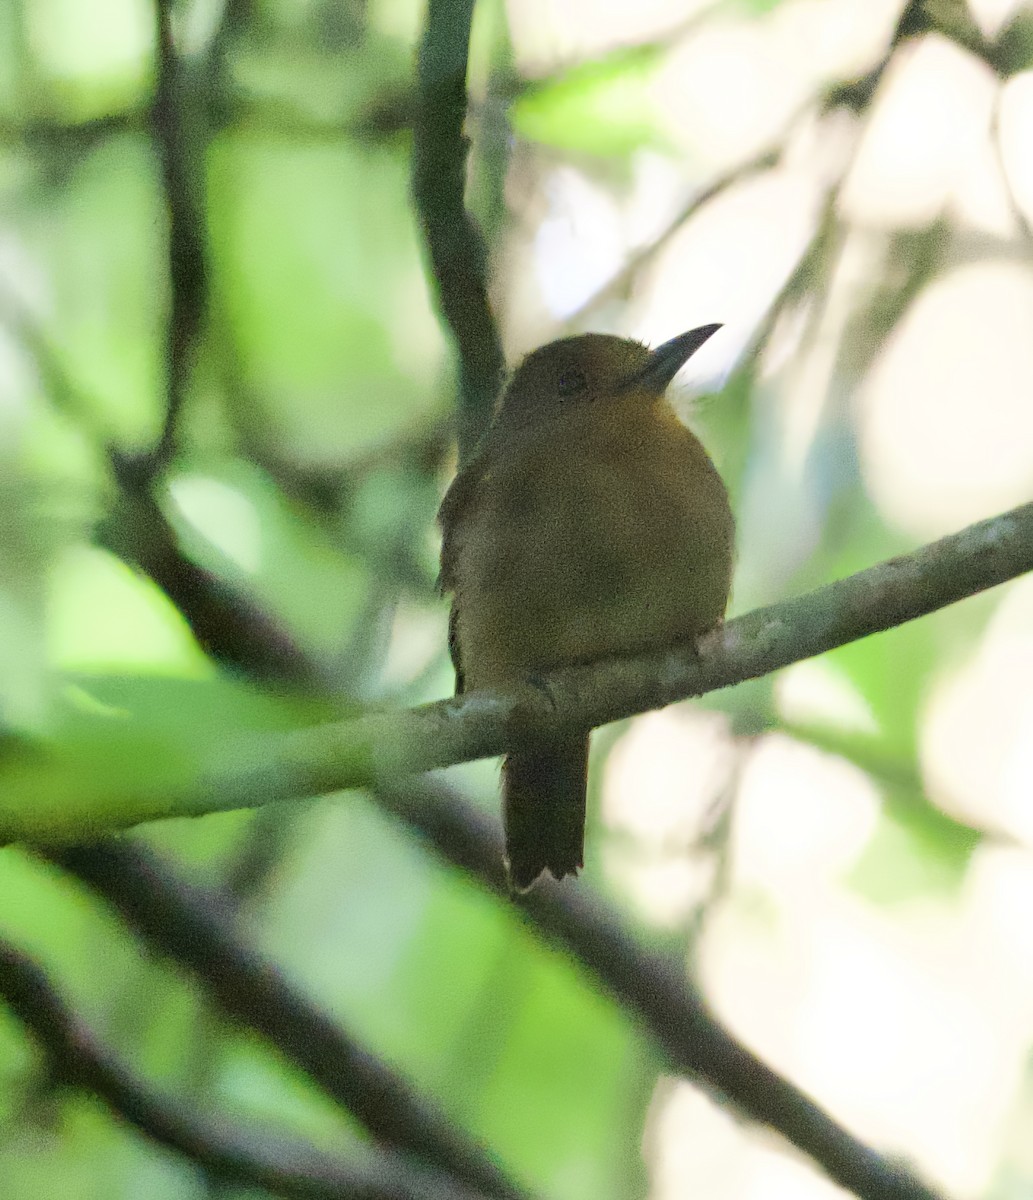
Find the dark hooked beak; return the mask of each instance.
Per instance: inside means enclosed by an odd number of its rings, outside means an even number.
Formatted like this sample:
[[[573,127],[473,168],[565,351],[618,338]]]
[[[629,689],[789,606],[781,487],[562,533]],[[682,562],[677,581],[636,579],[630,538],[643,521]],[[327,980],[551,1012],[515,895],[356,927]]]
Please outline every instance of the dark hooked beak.
[[[681,368],[695,352],[721,328],[722,324],[710,324],[696,328],[671,339],[652,351],[646,366],[628,382],[628,386],[644,389],[655,394],[662,394]]]

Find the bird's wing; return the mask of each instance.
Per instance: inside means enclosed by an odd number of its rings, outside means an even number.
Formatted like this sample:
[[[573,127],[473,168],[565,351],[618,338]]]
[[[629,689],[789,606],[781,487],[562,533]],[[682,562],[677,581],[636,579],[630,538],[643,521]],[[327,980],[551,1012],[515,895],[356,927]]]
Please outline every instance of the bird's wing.
[[[445,494],[438,511],[437,520],[442,532],[442,543],[438,587],[443,593],[455,590],[457,582],[457,566],[459,531],[464,519],[467,506],[487,473],[487,455],[481,452],[457,473]]]
[[[455,695],[461,695],[465,689],[465,683],[460,651],[458,635],[458,603],[454,598],[449,614],[448,638],[448,647],[455,674]]]
[[[483,460],[475,458],[454,478],[443,499],[438,514],[438,521],[443,533],[438,584],[442,592],[455,592],[457,585],[457,566],[459,529],[464,518],[464,511],[485,474]],[[458,636],[458,597],[454,594],[450,614],[448,640],[450,656],[456,673],[456,695],[465,689]]]

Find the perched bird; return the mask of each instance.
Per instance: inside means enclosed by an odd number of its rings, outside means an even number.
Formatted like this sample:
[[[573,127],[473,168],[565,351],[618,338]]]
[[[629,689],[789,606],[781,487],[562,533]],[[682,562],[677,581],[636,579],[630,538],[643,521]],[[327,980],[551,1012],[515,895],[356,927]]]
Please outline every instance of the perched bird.
[[[538,348],[523,361],[501,394],[490,425],[471,461],[457,474],[438,512],[442,531],[441,586],[453,594],[449,641],[459,692],[532,678],[552,669],[692,640],[721,622],[731,585],[734,525],[725,487],[701,443],[677,418],[664,393],[679,369],[721,326],[709,324],[681,335],[652,350],[635,341],[596,333],[563,339]],[[558,879],[582,867],[588,750],[588,731],[507,756],[503,768],[503,806],[508,874],[513,888],[525,891],[545,869]]]

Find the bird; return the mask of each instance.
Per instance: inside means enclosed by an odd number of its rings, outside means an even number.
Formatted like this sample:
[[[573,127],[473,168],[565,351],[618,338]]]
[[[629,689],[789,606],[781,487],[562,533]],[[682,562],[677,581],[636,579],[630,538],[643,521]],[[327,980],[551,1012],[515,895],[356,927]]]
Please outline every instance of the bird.
[[[500,393],[482,440],[445,493],[438,515],[442,538],[439,585],[451,598],[448,644],[456,676],[456,693],[542,679],[549,671],[694,640],[722,623],[733,571],[734,521],[726,487],[701,442],[676,416],[666,389],[685,362],[722,326],[712,323],[683,333],[654,349],[628,338],[593,332],[549,342],[524,358]],[[505,864],[512,892],[526,892],[546,870],[558,880],[583,868],[589,731],[552,737],[505,757],[502,770]]]

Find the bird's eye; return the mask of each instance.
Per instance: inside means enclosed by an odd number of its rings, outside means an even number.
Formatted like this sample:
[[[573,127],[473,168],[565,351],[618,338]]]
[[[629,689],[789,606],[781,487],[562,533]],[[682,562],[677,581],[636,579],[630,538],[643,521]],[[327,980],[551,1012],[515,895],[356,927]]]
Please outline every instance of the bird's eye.
[[[564,398],[570,398],[584,391],[588,384],[584,373],[576,368],[567,368],[560,375],[557,382],[558,394]]]

